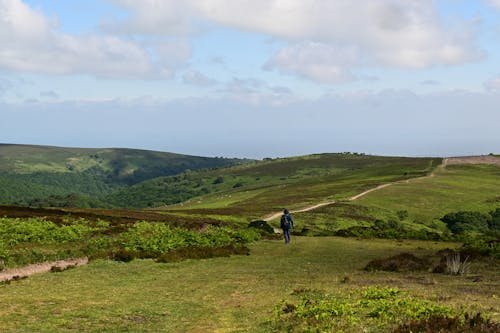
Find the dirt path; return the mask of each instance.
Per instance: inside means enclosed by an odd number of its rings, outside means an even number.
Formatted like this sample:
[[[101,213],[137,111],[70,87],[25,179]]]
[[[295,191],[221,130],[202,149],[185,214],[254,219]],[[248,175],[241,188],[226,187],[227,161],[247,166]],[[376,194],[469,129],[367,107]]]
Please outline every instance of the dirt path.
[[[5,271],[0,272],[0,281],[5,281],[17,279],[26,277],[30,276],[34,274],[43,273],[51,271],[52,267],[56,267],[61,269],[65,269],[69,266],[79,266],[84,265],[88,263],[88,258],[84,257],[85,258],[78,258],[47,262],[40,263],[17,268],[9,269]]]
[[[351,197],[347,198],[348,201],[354,201],[367,194],[390,186],[396,184],[404,182],[404,183],[408,183],[415,180],[419,179],[423,179],[431,177],[434,177],[435,173],[434,171],[428,175],[421,177],[413,178],[402,181],[395,182],[383,184],[373,188],[360,193]],[[335,204],[337,201],[328,201],[330,202],[325,202],[310,206],[297,210],[289,211],[292,213],[298,213],[310,211],[322,207],[329,205]],[[279,217],[284,213],[278,212],[271,215],[267,216],[262,219],[265,221],[270,221]],[[442,163],[438,167],[439,171],[444,170],[449,163],[450,158],[444,158]]]
[[[365,191],[351,197],[347,198],[348,201],[354,201],[365,195],[374,191],[381,190],[379,189],[385,188],[394,184],[401,183],[401,181],[390,183],[380,185],[376,187]],[[301,209],[295,210],[290,211],[290,213],[300,213],[310,211],[322,207],[329,205],[335,204],[337,201],[329,201],[306,207]],[[267,216],[262,219],[265,221],[270,221],[279,217],[284,213],[278,212],[271,215]],[[432,174],[423,177],[413,178],[412,180],[425,178],[434,176],[433,172]],[[411,180],[405,180],[404,182],[408,183]]]

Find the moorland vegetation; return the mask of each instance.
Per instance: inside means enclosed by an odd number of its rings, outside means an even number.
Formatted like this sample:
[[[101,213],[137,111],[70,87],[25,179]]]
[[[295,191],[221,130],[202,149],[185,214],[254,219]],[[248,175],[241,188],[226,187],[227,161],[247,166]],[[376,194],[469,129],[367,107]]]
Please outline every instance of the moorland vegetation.
[[[67,206],[63,208],[39,208],[0,206],[0,255],[4,268],[51,260],[86,256],[91,259],[90,265],[54,274],[44,274],[0,285],[0,295],[6,304],[0,322],[6,332],[111,331],[181,331],[318,332],[322,331],[367,332],[437,332],[441,331],[460,332],[494,332],[498,330],[499,249],[500,187],[498,166],[453,164],[443,167],[441,158],[380,157],[361,154],[341,153],[255,161],[233,161],[236,165],[198,170],[183,170],[173,175],[156,177],[133,184],[124,182],[113,190],[93,197],[97,208],[71,207],[82,203],[70,193],[53,193],[35,200],[34,206]],[[297,223],[291,246],[284,246],[274,233],[278,221],[270,219],[269,214],[284,209],[299,210],[320,203],[326,204],[315,209],[293,214]],[[362,197],[357,194],[376,188]]]
[[[162,176],[174,175],[189,170],[196,170],[222,167],[246,162],[246,160],[234,159],[201,157],[153,151],[130,149],[111,149],[71,148],[25,145],[0,144],[0,204],[14,204],[26,206],[45,207],[111,207],[113,206],[100,198],[113,192],[147,180]]]

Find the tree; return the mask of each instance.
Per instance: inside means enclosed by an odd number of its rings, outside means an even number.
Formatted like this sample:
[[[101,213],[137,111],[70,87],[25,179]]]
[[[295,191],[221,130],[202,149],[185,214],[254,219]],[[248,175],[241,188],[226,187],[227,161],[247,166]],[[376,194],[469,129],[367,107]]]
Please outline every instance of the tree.
[[[489,228],[490,217],[486,215],[479,212],[469,211],[462,211],[458,212],[452,213],[447,214],[441,219],[448,227],[453,233],[461,233],[467,231],[487,232]]]

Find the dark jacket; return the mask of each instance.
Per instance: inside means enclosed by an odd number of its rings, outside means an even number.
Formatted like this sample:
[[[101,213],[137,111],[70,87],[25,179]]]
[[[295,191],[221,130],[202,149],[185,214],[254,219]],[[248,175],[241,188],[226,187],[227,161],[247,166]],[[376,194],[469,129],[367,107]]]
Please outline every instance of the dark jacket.
[[[281,229],[286,230],[293,228],[293,219],[291,215],[289,214],[283,214],[281,218],[280,225]]]

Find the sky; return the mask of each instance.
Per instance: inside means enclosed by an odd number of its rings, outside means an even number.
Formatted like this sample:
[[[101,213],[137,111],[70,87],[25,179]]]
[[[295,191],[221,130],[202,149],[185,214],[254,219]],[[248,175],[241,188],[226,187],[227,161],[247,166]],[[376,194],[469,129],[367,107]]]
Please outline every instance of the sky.
[[[79,147],[122,147],[148,149],[195,155],[258,158],[350,151],[370,154],[416,156],[452,156],[500,153],[500,0],[162,0],[0,0],[0,142]]]

